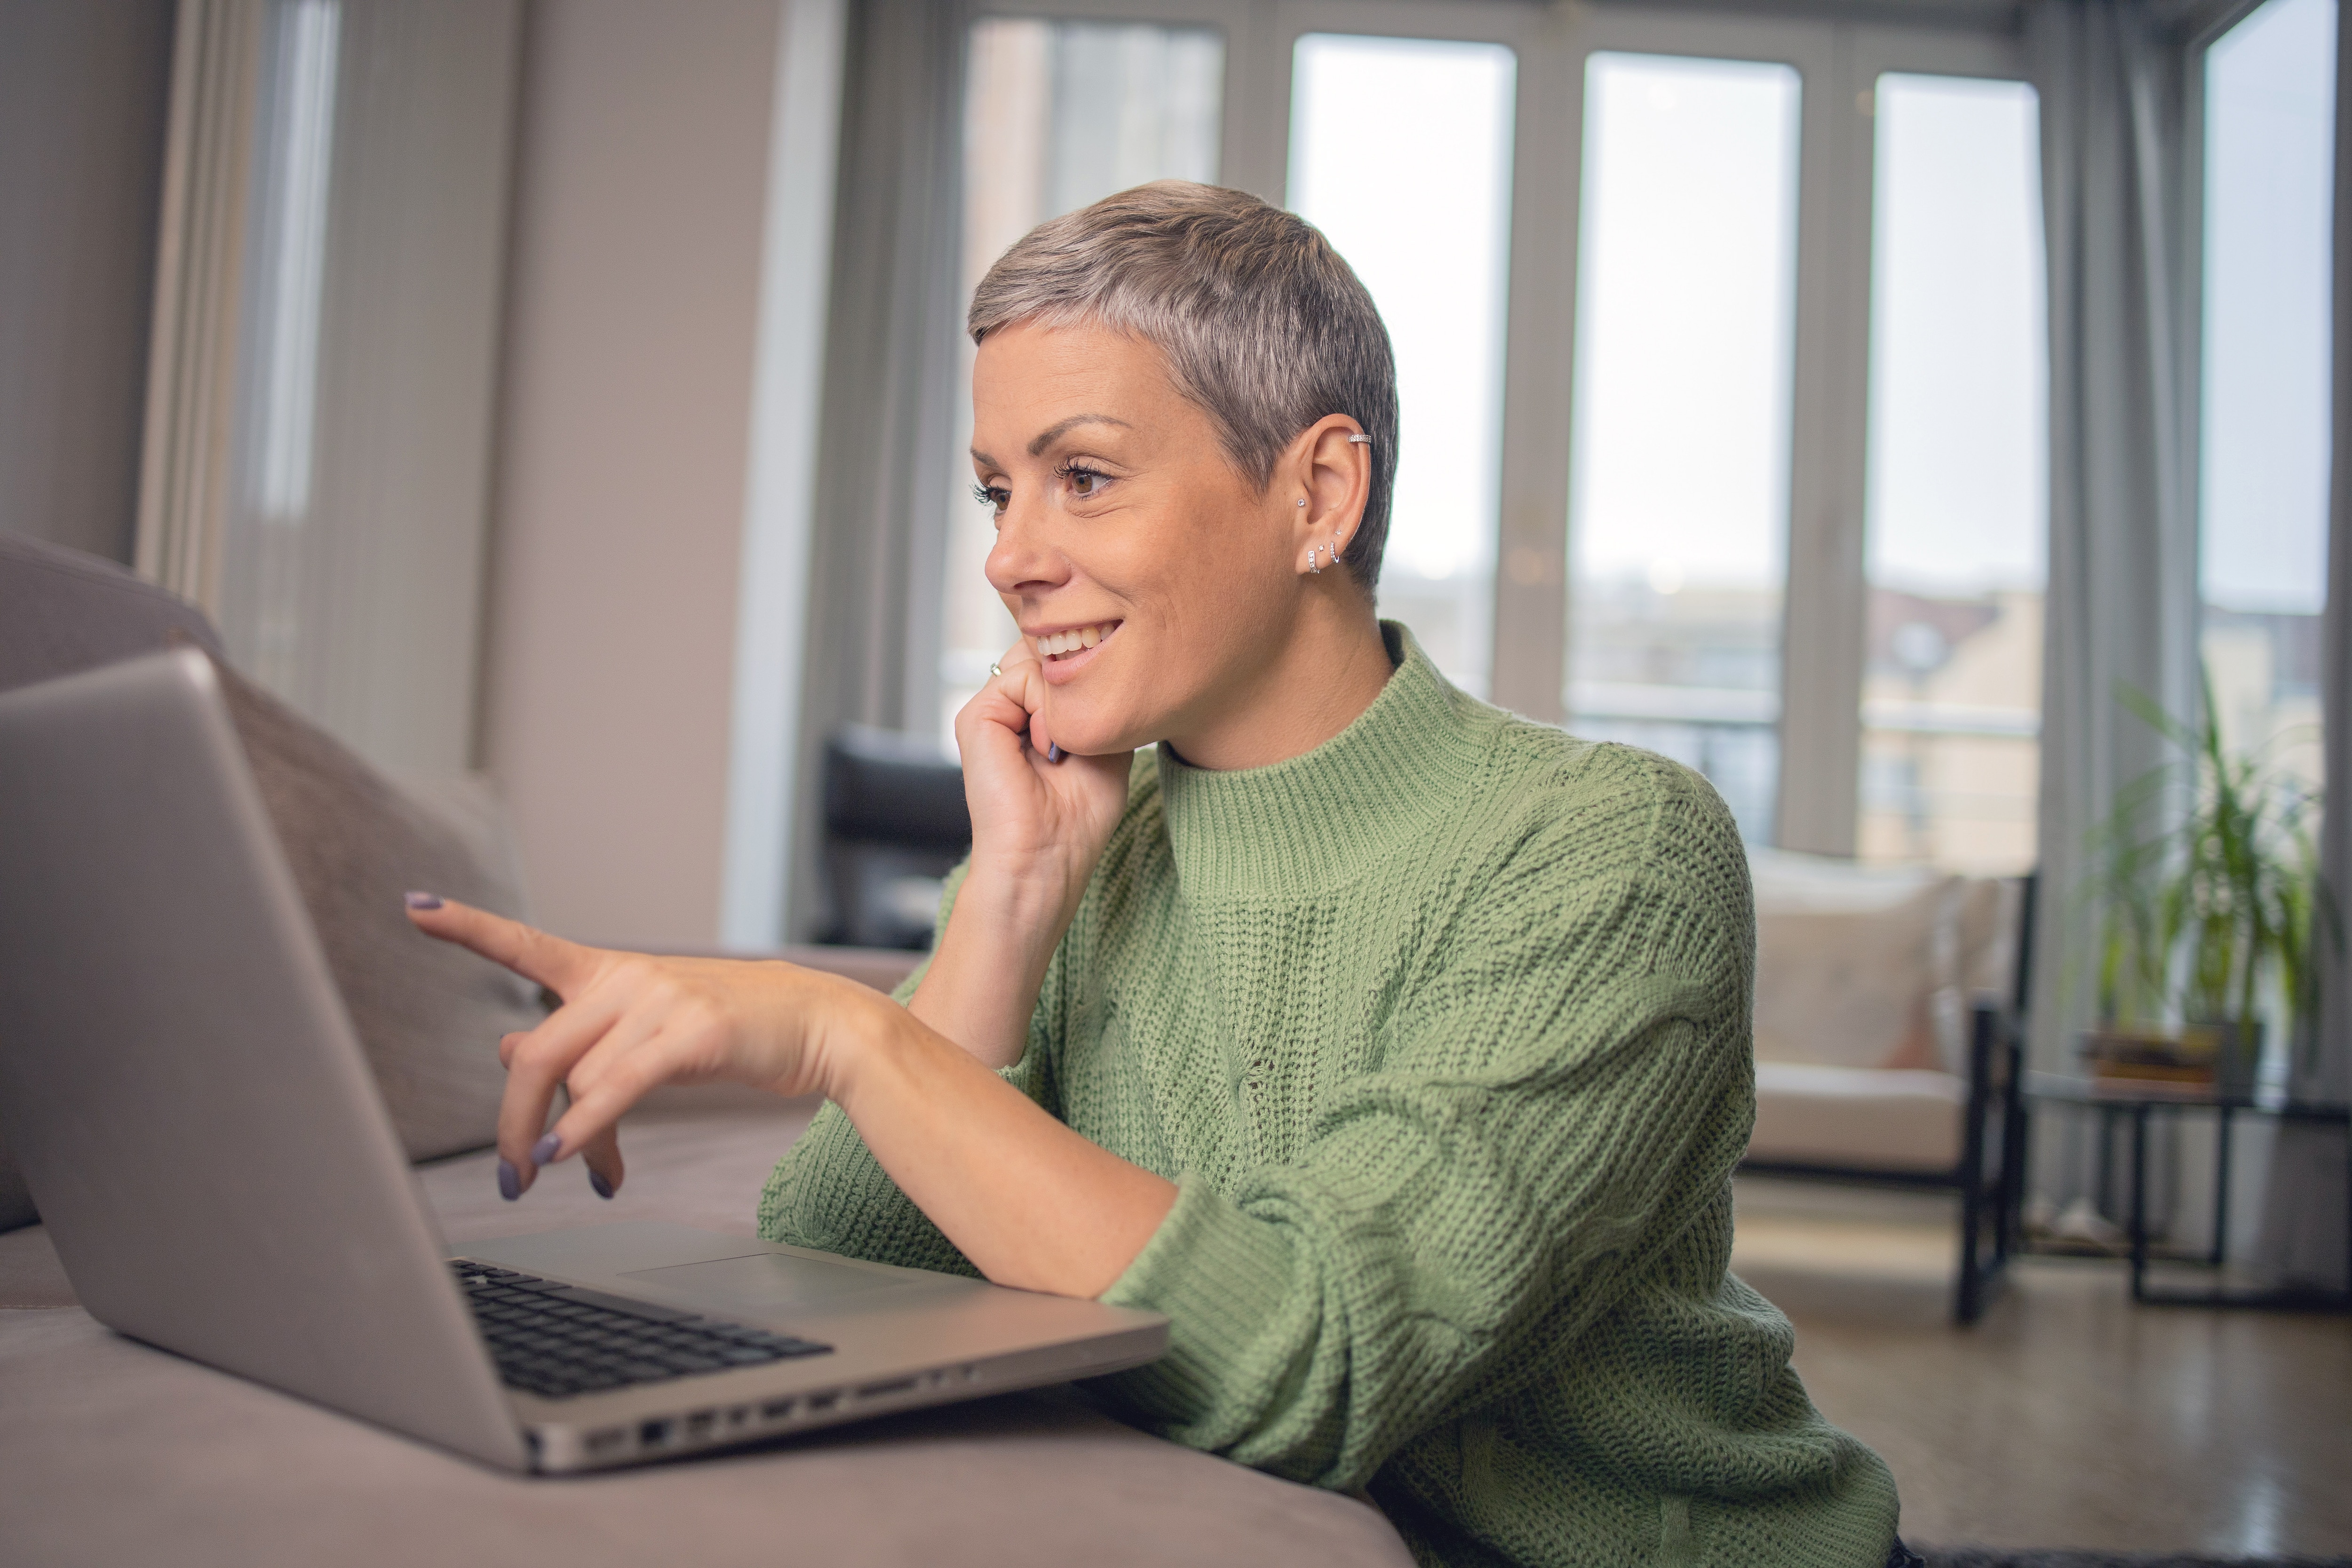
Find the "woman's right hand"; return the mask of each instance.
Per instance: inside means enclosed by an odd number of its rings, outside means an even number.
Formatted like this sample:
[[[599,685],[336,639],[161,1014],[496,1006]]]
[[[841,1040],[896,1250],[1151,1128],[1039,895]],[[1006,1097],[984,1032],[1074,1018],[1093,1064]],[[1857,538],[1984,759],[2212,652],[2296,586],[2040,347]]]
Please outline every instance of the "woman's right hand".
[[[1057,752],[1045,707],[1048,689],[1039,657],[1024,637],[1002,656],[999,669],[959,714],[955,725],[973,829],[972,864],[967,884],[1003,882],[1045,894],[1059,915],[1055,937],[1070,914],[1125,807],[1132,752],[1085,757]]]
[[[1002,657],[997,672],[959,714],[955,725],[973,829],[971,863],[952,912],[909,1009],[920,1019],[992,1068],[1018,1061],[1048,964],[1128,801],[1131,752],[1088,757],[1057,752],[1045,700],[1048,689],[1036,651],[1024,639]]]

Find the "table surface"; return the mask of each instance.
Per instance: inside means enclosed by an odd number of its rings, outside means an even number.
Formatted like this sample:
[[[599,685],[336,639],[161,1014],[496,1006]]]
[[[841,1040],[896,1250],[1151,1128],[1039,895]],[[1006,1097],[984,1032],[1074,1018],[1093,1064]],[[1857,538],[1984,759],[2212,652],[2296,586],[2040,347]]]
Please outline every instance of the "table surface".
[[[2023,1092],[2028,1098],[2077,1104],[2126,1107],[2151,1106],[2224,1109],[2303,1121],[2342,1121],[2352,1120],[2352,1109],[2341,1103],[2294,1100],[2281,1095],[2221,1096],[2210,1087],[2158,1080],[2132,1081],[2103,1080],[2031,1070],[2023,1076]]]
[[[644,1564],[688,1552],[698,1568],[783,1564],[1265,1563],[1270,1568],[1411,1563],[1406,1547],[1374,1509],[1351,1498],[1288,1483],[1123,1426],[1065,1390],[1015,1394],[897,1416],[734,1452],[593,1476],[545,1480],[498,1472],[114,1335],[78,1309],[42,1230],[0,1234],[0,1537],[10,1561],[60,1565],[136,1563],[404,1568],[458,1553],[486,1562]],[[761,1179],[814,1109],[718,1096],[676,1096],[624,1124],[629,1178],[611,1205],[594,1199],[572,1166],[558,1167],[517,1205],[497,1199],[489,1154],[461,1157],[420,1171],[421,1184],[452,1242],[626,1217],[663,1218],[748,1235]]]

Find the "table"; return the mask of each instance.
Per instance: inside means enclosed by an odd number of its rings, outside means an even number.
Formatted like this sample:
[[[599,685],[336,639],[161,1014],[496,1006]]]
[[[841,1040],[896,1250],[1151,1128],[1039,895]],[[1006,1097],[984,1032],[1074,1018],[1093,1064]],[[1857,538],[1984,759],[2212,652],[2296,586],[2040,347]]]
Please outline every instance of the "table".
[[[1146,1568],[1412,1568],[1408,1548],[1374,1507],[1354,1498],[1287,1482],[1126,1427],[1069,1394],[1047,1390],[922,1411],[719,1454],[596,1475],[537,1479],[501,1473],[114,1335],[79,1309],[45,1232],[37,1226],[0,1236],[0,1563],[84,1568],[160,1562],[179,1568],[402,1568],[445,1560],[612,1568],[690,1560],[699,1567],[1027,1568],[1034,1564],[1115,1563]],[[453,1242],[614,1218],[663,1218],[748,1236],[761,1178],[816,1107],[716,1089],[666,1092],[623,1123],[630,1175],[614,1201],[599,1202],[573,1167],[557,1167],[517,1205],[498,1198],[488,1152],[438,1163],[418,1172],[425,1195]]]
[[[2352,1291],[2304,1289],[2173,1290],[2152,1289],[2147,1279],[2152,1255],[2147,1230],[2147,1143],[2149,1124],[2157,1115],[2208,1110],[2217,1117],[2217,1163],[2212,1242],[2205,1255],[2168,1255],[2161,1259],[2220,1270],[2226,1259],[2232,1124],[2240,1115],[2265,1116],[2284,1121],[2346,1127],[2352,1137],[2352,1106],[2257,1095],[2223,1097],[2210,1090],[2157,1083],[2129,1087],[2048,1073],[2027,1072],[2023,1092],[2029,1102],[2096,1113],[2101,1117],[2104,1148],[2118,1118],[2129,1121],[2130,1144],[2127,1234],[2131,1299],[2143,1304],[2352,1312]],[[2352,1160],[2347,1160],[2347,1279],[2352,1282]]]

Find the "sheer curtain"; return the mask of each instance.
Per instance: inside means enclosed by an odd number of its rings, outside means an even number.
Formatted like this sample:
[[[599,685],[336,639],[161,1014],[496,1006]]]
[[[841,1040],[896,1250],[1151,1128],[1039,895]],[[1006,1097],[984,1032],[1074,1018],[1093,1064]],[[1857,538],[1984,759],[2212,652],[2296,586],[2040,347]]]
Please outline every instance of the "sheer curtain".
[[[2093,990],[2085,953],[2094,913],[2079,894],[2086,836],[2124,784],[2165,760],[2159,739],[2116,700],[2119,688],[2137,688],[2177,712],[2189,711],[2195,692],[2197,557],[2192,506],[2193,413],[2183,201],[2187,143],[2184,52],[2149,0],[2044,0],[2027,17],[2029,47],[2042,107],[2042,148],[2049,276],[2051,514],[2040,836],[2042,871],[2031,1059],[2043,1070],[2071,1070],[2074,1033],[2090,1022]]]
[[[961,0],[872,0],[853,6],[845,55],[842,141],[824,386],[824,399],[810,563],[804,683],[798,737],[786,938],[800,941],[820,920],[817,868],[822,792],[818,776],[826,735],[843,722],[929,730],[938,708],[939,573],[913,571],[913,563],[943,550],[956,353],[961,126],[969,6]]]
[[[378,765],[442,775],[465,771],[473,754],[479,621],[521,0],[189,0],[179,8],[145,419],[136,560],[142,572],[205,608],[240,668]]]
[[[2028,40],[2042,100],[2051,345],[2051,538],[2041,824],[2042,891],[2031,1058],[2042,1069],[2072,1070],[2072,1039],[2091,1019],[2092,904],[2081,895],[2085,838],[2124,784],[2167,759],[2163,742],[2116,700],[2128,686],[2180,714],[2199,703],[2194,271],[2188,215],[2189,50],[2162,8],[2147,0],[2042,0],[2028,12]],[[2339,433],[2333,479],[2326,703],[2326,782],[2335,803],[2352,794],[2352,474],[2344,435],[2352,392],[2352,152],[2344,94],[2337,94],[2334,426]],[[2347,1193],[2345,1139],[2336,1129],[2285,1126],[2272,1146],[2255,1263],[2287,1283],[2342,1284]],[[2352,971],[2335,962],[2315,1048],[2298,1052],[2294,1087],[2299,1098],[2341,1101],[2352,1093]],[[2326,817],[2324,859],[2339,898],[2352,886],[2352,810],[2338,808]],[[2345,80],[2348,29],[2339,29],[2337,81]]]
[[[2352,918],[2352,29],[2339,21],[2336,35],[2333,313],[2333,446],[2323,683],[2324,773],[2327,804],[2322,839],[2323,869],[2341,910]],[[2303,1124],[2283,1126],[2274,1147],[2258,1262],[2284,1284],[2347,1289],[2346,1241],[2352,1193],[2347,1136],[2342,1130]],[[2323,931],[2320,940],[2324,992],[2317,1038],[2295,1053],[2290,1084],[2296,1098],[2340,1104],[2352,1100],[2352,964]]]

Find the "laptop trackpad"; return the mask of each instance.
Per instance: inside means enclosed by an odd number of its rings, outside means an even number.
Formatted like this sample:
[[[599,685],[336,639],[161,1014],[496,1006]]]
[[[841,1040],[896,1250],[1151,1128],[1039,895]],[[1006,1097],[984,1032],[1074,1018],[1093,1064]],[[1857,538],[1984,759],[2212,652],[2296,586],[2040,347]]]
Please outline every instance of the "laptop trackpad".
[[[635,1271],[626,1277],[691,1296],[711,1310],[751,1316],[809,1310],[856,1296],[907,1287],[910,1282],[902,1277],[825,1260],[776,1253],[761,1253],[730,1258]]]

